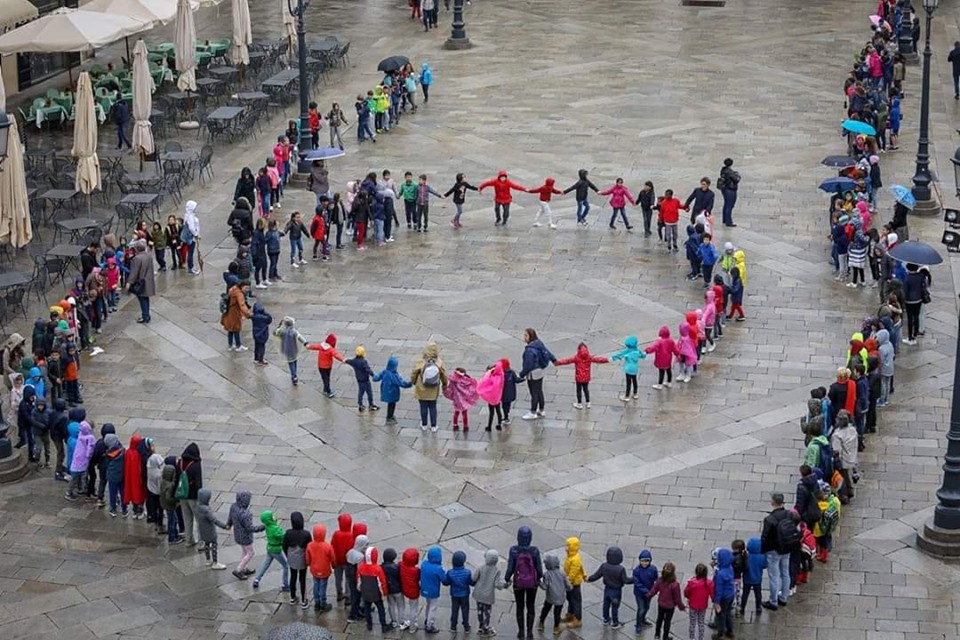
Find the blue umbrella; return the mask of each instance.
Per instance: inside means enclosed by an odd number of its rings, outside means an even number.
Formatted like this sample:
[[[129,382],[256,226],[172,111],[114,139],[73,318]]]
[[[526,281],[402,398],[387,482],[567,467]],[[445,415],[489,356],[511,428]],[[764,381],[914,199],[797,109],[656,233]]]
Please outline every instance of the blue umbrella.
[[[874,127],[864,122],[856,120],[845,120],[842,124],[843,129],[854,133],[872,136],[876,135],[876,131]]]
[[[851,157],[847,156],[833,155],[835,156],[828,156],[822,160],[821,164],[831,167],[843,168],[855,166],[857,165],[857,160]]]
[[[330,147],[325,148],[315,149],[306,153],[304,157],[307,160],[326,160],[341,157],[345,155],[344,151],[338,148]]]
[[[915,208],[916,202],[915,198],[910,189],[901,185],[894,185],[890,187],[890,191],[894,196],[897,202],[911,210]]]
[[[835,177],[824,180],[819,186],[820,189],[829,193],[841,193],[856,188],[857,182],[852,179],[844,177]]]
[[[942,263],[943,260],[939,253],[931,246],[923,242],[911,241],[897,244],[894,248],[890,250],[889,255],[897,260],[906,263],[911,263],[921,265],[933,265]]]

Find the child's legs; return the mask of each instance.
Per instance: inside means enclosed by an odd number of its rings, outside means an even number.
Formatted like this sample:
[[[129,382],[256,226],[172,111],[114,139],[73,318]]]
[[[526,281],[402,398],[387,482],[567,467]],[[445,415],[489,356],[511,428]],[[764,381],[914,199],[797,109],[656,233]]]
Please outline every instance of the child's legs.
[[[296,360],[288,362],[288,367],[292,380],[296,380],[298,376],[297,377],[298,369],[298,364]]]
[[[838,255],[839,275],[842,277],[846,277],[848,270],[848,253],[839,253]]]
[[[408,598],[404,598],[406,605],[406,611],[404,614],[404,622],[414,625],[416,624],[418,610],[419,600],[418,598]]]
[[[546,618],[549,613],[552,606],[549,602],[545,600],[542,605],[538,620],[540,625],[543,626]]]
[[[621,602],[622,590],[618,589],[614,591],[611,598],[610,611],[611,621],[615,624],[619,624],[619,618],[618,613]]]
[[[342,599],[344,595],[344,581],[345,565],[334,565],[334,575],[335,587],[338,601]]]
[[[252,560],[254,556],[254,548],[252,544],[248,545],[241,545],[242,550],[242,554],[237,566],[237,571],[241,573],[245,571]]]
[[[269,215],[271,208],[271,192],[261,192],[261,214],[265,216]]]
[[[509,421],[509,416],[510,410],[512,406],[512,402],[507,402],[505,401],[500,403],[503,411],[503,418],[505,421]]]
[[[582,601],[581,586],[577,585],[567,592],[568,613],[572,615],[576,620],[580,620],[582,617]]]
[[[638,391],[638,379],[636,374],[625,374],[626,380],[626,394],[630,396],[632,388],[632,395],[637,395]]]
[[[720,602],[721,611],[717,618],[718,620],[718,630],[724,632],[729,635],[733,635],[733,622],[732,615],[733,599],[725,599]]]
[[[605,588],[602,604],[602,618],[604,623],[609,623],[610,619],[609,615],[612,601],[611,597],[608,594],[607,590]]]
[[[714,265],[702,265],[701,269],[705,285],[709,286],[711,284]]]
[[[279,253],[272,253],[268,254],[269,264],[269,275],[268,279],[278,279],[278,271]]]
[[[108,483],[110,510],[115,512],[121,500],[121,494],[122,486],[120,482],[110,480]]]
[[[663,638],[670,638],[670,630],[672,619],[676,608],[670,607],[672,608],[659,608],[663,613]],[[658,624],[657,628],[659,629],[660,625]],[[658,623],[659,621],[659,614],[658,616]]]
[[[178,517],[175,509],[166,511],[167,519],[167,532],[168,542],[173,542],[179,536],[178,525]]]
[[[362,247],[366,234],[366,230],[367,224],[362,222],[355,224],[355,235],[354,237],[358,247]]]
[[[435,617],[438,606],[439,598],[425,598],[425,627],[430,628],[435,627]]]
[[[362,615],[365,620],[368,627],[372,627],[372,612],[373,602],[364,600],[362,604]]]
[[[387,404],[386,420],[391,420],[395,419],[395,411],[397,403],[393,402],[391,402]]]
[[[265,354],[265,342],[254,341],[254,359],[256,362],[260,362],[264,360]]]
[[[490,620],[491,606],[488,604],[477,602],[477,615],[478,625],[481,630],[485,630],[489,628]]]
[[[888,400],[888,397],[891,384],[892,376],[882,375],[881,378],[881,388],[880,401],[885,404]]]
[[[328,394],[332,392],[330,383],[331,369],[320,368],[319,371],[322,381],[323,389],[323,393]]]
[[[326,606],[326,595],[328,578],[321,578],[313,577],[313,599],[315,607],[321,607]]]

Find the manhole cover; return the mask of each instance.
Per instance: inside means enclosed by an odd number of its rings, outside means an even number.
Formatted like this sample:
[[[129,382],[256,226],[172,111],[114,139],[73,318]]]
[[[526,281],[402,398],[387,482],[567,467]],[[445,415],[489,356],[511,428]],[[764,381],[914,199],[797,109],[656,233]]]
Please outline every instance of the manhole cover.
[[[679,5],[690,7],[698,7],[721,8],[725,6],[726,2],[725,0],[681,0]]]

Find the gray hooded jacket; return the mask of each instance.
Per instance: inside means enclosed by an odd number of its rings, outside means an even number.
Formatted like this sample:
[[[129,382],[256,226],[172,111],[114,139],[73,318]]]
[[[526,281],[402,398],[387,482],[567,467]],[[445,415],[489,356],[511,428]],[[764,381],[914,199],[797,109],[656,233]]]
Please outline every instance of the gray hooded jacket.
[[[542,582],[542,586],[546,592],[546,603],[554,605],[563,605],[566,601],[566,592],[572,589],[572,585],[563,570],[561,569],[558,557],[552,554],[545,555],[544,564],[545,570]]]
[[[495,589],[504,589],[507,585],[498,566],[500,557],[498,552],[492,548],[484,553],[485,565],[474,569],[470,584],[474,585],[473,596],[478,603],[491,605],[495,604]]]
[[[200,541],[205,542],[217,542],[217,537],[216,526],[226,530],[226,524],[219,520],[210,505],[210,501],[212,494],[209,489],[200,489],[198,492],[198,500],[197,517]]]
[[[252,545],[254,541],[254,533],[264,531],[265,527],[261,524],[254,523],[252,515],[249,509],[251,498],[250,492],[246,491],[241,491],[236,494],[236,502],[231,506],[227,522],[228,527],[232,526],[234,535],[235,542],[239,545]]]
[[[878,351],[880,358],[880,373],[884,376],[894,376],[894,365],[895,351],[893,346],[890,341],[889,332],[885,329],[881,329],[876,333],[876,337],[878,344]]]

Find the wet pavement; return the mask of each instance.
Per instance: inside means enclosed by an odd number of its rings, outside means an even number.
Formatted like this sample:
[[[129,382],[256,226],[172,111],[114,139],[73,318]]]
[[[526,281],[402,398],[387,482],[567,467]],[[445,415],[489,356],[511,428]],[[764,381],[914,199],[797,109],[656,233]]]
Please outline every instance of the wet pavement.
[[[221,276],[234,251],[225,225],[238,169],[262,163],[292,106],[257,138],[239,146],[218,145],[213,182],[186,194],[199,202],[207,263],[203,277],[160,273],[151,325],[137,325],[135,303],[111,318],[100,342],[106,352],[84,364],[85,400],[95,423],[114,422],[124,442],[135,432],[154,437],[163,454],[197,441],[203,451],[205,484],[224,518],[237,490],[251,491],[255,510],[270,508],[285,521],[296,510],[331,529],[340,510],[366,523],[377,547],[463,549],[474,567],[490,546],[505,554],[520,524],[530,525],[541,551],[560,551],[567,535],[580,535],[588,572],[594,569],[611,543],[623,547],[629,566],[642,548],[651,548],[656,564],[673,561],[684,581],[715,547],[758,534],[771,489],[793,494],[803,441],[797,423],[810,387],[826,383],[845,358],[847,338],[876,306],[876,291],[843,288],[831,279],[824,196],[815,186],[831,173],[819,159],[843,151],[840,84],[853,51],[867,38],[867,7],[834,2],[798,9],[793,2],[731,2],[721,11],[687,9],[660,2],[567,3],[551,0],[516,3],[477,0],[466,14],[474,50],[453,53],[440,49],[447,31],[422,33],[399,2],[332,2],[310,8],[310,31],[352,41],[352,63],[313,98],[348,105],[377,80],[376,61],[395,52],[431,62],[436,77],[429,104],[394,131],[358,148],[350,128],[347,155],[331,164],[333,190],[375,169],[428,174],[432,185],[445,191],[460,170],[475,184],[504,168],[521,184],[537,187],[548,174],[564,189],[584,167],[602,189],[620,175],[635,193],[645,179],[684,198],[703,175],[715,178],[724,157],[733,157],[743,178],[734,229],[717,229],[718,244],[731,241],[747,252],[746,323],[732,323],[694,382],[655,392],[653,368],[643,363],[638,400],[618,401],[622,375],[616,364],[594,367],[590,410],[575,411],[571,367],[546,372],[546,418],[533,424],[517,419],[503,433],[484,434],[485,407],[472,411],[470,433],[450,431],[451,406],[442,400],[440,433],[421,433],[413,394],[405,390],[395,426],[384,425],[384,412],[356,414],[352,370],[334,369],[335,400],[323,398],[311,356],[301,358],[301,386],[292,389],[285,366],[255,367],[250,354],[228,353],[216,310]],[[463,230],[450,229],[451,202],[434,202],[428,235],[398,230],[396,242],[380,249],[335,251],[332,261],[289,269],[285,242],[279,284],[257,294],[274,319],[290,314],[310,340],[335,332],[344,354],[363,344],[375,371],[394,353],[405,376],[427,340],[438,342],[444,362],[476,375],[501,356],[520,363],[523,328],[534,327],[557,357],[572,355],[582,340],[598,355],[610,355],[631,334],[645,344],[702,302],[701,286],[684,281],[686,260],[664,252],[653,238],[606,228],[611,209],[594,196],[589,228],[576,228],[571,195],[554,201],[560,229],[531,228],[536,197],[517,194],[508,227],[494,227],[490,193],[468,195]],[[738,637],[834,640],[935,640],[960,636],[960,570],[931,560],[916,551],[912,534],[933,511],[949,410],[956,332],[954,264],[936,266],[925,338],[898,358],[896,402],[881,413],[880,432],[868,442],[856,502],[845,510],[833,555],[785,610],[738,622]],[[274,569],[257,591],[226,572],[210,572],[192,549],[166,546],[143,521],[115,520],[84,504],[66,502],[49,478],[34,477],[0,490],[0,617],[6,638],[143,636],[153,638],[258,637],[268,626],[315,616],[287,604]],[[958,28],[945,7],[935,20],[933,127],[938,173],[947,179],[957,107],[951,98],[945,54]],[[884,184],[910,183],[920,70],[909,67],[902,151],[883,155]],[[563,633],[591,639],[621,634],[600,625],[600,588],[588,586],[583,629]],[[280,33],[276,2],[251,6],[255,38]],[[198,34],[228,35],[229,8],[198,14]],[[319,619],[339,638],[368,636],[339,609]],[[504,591],[493,611],[501,635],[514,633],[513,607]],[[911,221],[911,236],[937,244],[942,228],[938,220]],[[311,195],[289,192],[278,215],[311,210]],[[220,537],[223,562],[236,562],[240,551],[230,534]],[[673,634],[686,637],[687,616],[678,613]],[[893,200],[884,192],[879,219],[888,220]],[[450,611],[445,592],[437,620],[444,624]],[[514,417],[526,407],[527,392],[521,388]],[[267,358],[280,362],[273,343]]]

